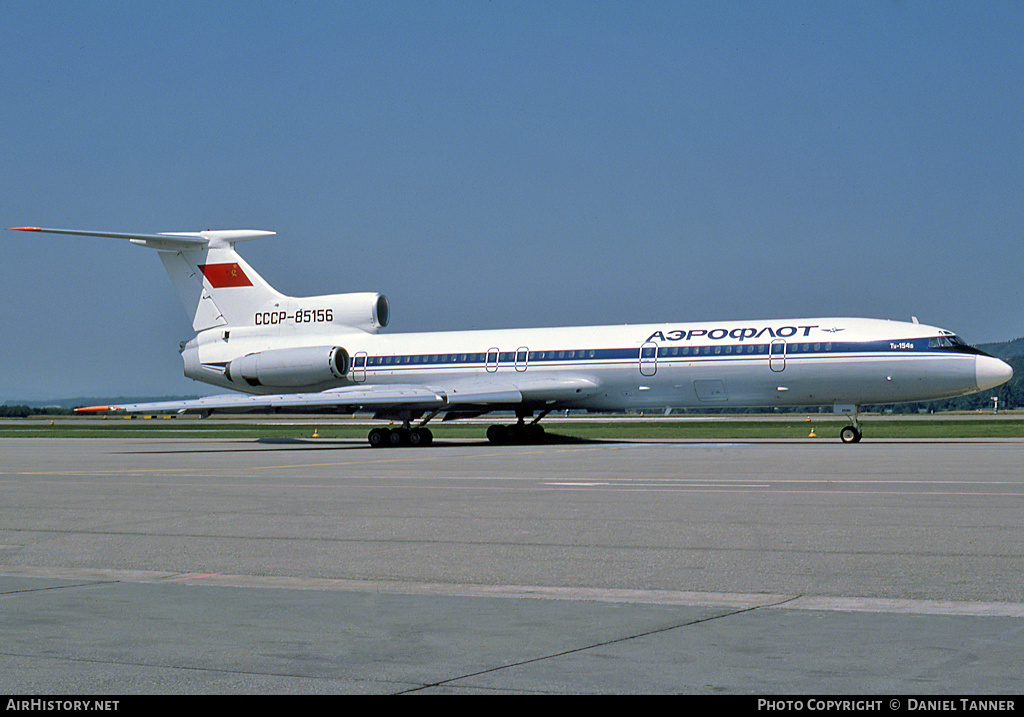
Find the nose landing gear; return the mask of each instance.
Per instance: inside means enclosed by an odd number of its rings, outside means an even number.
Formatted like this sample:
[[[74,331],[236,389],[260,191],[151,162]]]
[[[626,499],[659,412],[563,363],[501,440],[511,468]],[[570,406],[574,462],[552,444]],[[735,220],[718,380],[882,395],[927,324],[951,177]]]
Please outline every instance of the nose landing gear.
[[[852,414],[850,415],[851,425],[843,427],[840,432],[840,438],[843,443],[859,443],[863,436],[858,420],[859,410],[859,406],[853,406]]]
[[[840,432],[840,438],[843,443],[857,443],[861,441],[862,437],[862,432],[857,426],[851,425],[843,428]]]

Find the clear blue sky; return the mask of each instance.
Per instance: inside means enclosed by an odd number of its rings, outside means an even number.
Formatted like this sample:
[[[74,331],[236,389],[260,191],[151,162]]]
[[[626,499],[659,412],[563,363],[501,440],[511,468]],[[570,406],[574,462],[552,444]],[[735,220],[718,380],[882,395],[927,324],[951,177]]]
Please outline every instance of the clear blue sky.
[[[279,236],[242,245],[242,253],[278,290],[303,295],[353,290],[381,291],[392,300],[392,331],[834,315],[910,319],[947,327],[975,344],[1024,335],[1020,272],[1024,228],[1024,4],[1013,2],[483,2],[374,2],[360,3],[7,3],[0,38],[0,224],[151,232],[216,228],[270,229]],[[210,392],[183,377],[177,346],[192,331],[156,253],[118,241],[2,232],[6,305],[0,315],[0,401],[87,395],[147,395]]]

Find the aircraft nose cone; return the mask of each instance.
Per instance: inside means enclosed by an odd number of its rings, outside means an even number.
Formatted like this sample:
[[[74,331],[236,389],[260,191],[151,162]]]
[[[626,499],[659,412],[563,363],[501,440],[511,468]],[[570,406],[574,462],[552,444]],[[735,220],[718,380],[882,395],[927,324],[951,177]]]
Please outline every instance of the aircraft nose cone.
[[[1011,379],[1014,371],[1010,365],[999,359],[989,356],[976,356],[976,380],[979,391],[999,386]]]

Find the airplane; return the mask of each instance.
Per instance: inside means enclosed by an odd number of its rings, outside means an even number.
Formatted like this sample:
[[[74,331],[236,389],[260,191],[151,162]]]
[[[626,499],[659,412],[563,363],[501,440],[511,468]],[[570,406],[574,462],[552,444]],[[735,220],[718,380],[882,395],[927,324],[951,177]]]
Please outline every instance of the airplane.
[[[545,439],[540,420],[551,412],[583,409],[594,412],[661,411],[731,407],[828,407],[851,420],[838,435],[843,443],[859,443],[863,434],[858,418],[860,405],[922,401],[963,395],[1000,386],[1014,375],[1010,365],[970,345],[948,330],[911,321],[834,317],[458,331],[386,334],[391,309],[385,296],[372,291],[292,298],[273,289],[235,250],[236,243],[274,235],[270,231],[228,230],[147,234],[15,226],[12,230],[122,239],[157,251],[192,321],[195,337],[179,344],[186,377],[238,392],[188,400],[85,407],[78,411],[196,412],[205,417],[216,411],[300,411],[367,412],[400,428],[374,427],[367,437],[371,447],[430,446],[433,437],[427,423],[440,416],[443,422],[501,411],[515,412],[516,424],[491,424],[485,435],[494,444],[538,442]]]

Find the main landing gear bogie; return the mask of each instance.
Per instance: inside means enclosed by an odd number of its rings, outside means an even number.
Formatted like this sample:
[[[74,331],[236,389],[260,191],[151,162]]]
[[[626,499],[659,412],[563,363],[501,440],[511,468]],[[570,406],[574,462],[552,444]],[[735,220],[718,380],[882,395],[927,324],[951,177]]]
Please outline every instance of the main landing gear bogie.
[[[543,442],[545,435],[544,427],[536,423],[525,424],[518,423],[508,425],[496,424],[492,425],[487,429],[486,436],[491,444],[498,445],[531,444]]]
[[[543,443],[545,439],[545,430],[538,422],[550,411],[544,411],[530,423],[525,422],[532,414],[531,410],[518,413],[518,422],[509,425],[497,424],[491,425],[486,432],[487,438],[492,445],[522,445]],[[382,427],[372,429],[368,435],[368,443],[375,448],[380,448],[406,446],[411,447],[423,447],[431,445],[433,441],[432,431],[424,425],[426,421],[415,427],[411,426],[411,420],[405,420],[401,426],[392,428]],[[427,420],[433,417],[436,413],[428,416]]]
[[[368,440],[371,446],[375,448],[407,446],[414,447],[423,447],[431,445],[433,441],[433,435],[429,428],[424,427],[408,428],[373,428],[368,435]]]

